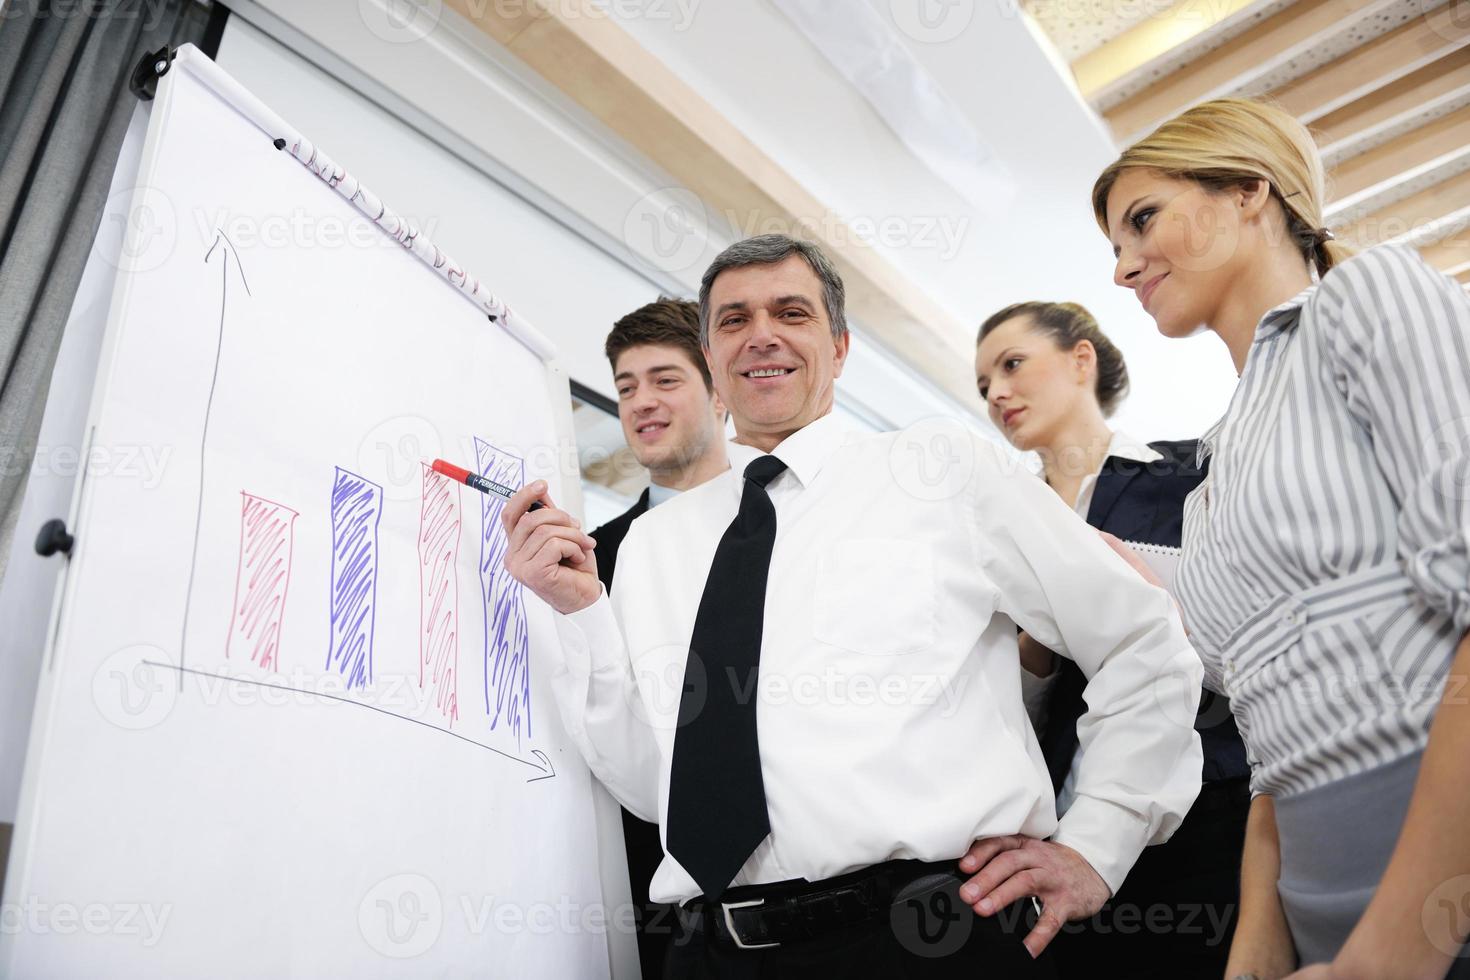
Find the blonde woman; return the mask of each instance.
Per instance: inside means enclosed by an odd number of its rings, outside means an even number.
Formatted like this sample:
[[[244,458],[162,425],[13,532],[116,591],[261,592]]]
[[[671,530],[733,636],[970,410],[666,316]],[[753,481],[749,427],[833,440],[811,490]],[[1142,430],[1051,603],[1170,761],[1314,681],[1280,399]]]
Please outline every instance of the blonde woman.
[[[1458,958],[1470,920],[1470,690],[1470,321],[1470,301],[1460,286],[1431,268],[1410,248],[1385,245],[1351,257],[1322,226],[1322,165],[1308,132],[1287,113],[1262,103],[1230,99],[1197,105],[1131,147],[1096,180],[1092,207],[1117,256],[1115,282],[1134,291],[1165,337],[1184,337],[1206,328],[1224,340],[1241,380],[1225,416],[1202,440],[1210,474],[1187,502],[1177,594],[1211,683],[1229,696],[1252,763],[1252,800],[1242,874],[1242,908],[1226,976],[1277,977],[1308,963],[1301,977],[1470,977],[1470,960]]]

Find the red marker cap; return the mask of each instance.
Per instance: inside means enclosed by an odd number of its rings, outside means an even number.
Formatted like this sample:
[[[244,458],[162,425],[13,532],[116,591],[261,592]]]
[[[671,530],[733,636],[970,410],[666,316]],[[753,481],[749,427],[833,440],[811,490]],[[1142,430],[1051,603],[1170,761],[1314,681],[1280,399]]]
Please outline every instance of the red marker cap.
[[[458,482],[465,483],[470,475],[469,471],[437,457],[432,463],[431,468],[435,471],[444,475]]]

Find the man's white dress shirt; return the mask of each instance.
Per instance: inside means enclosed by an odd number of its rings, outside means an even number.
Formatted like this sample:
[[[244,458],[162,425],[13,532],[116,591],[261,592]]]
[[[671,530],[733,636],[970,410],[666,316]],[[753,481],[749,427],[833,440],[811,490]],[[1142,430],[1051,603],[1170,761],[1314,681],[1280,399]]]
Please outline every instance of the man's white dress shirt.
[[[1145,845],[1168,840],[1200,790],[1201,748],[1194,727],[1202,670],[1166,593],[1147,584],[1033,475],[956,420],[930,421],[900,433],[855,434],[830,414],[795,433],[772,451],[790,467],[767,488],[779,520],[768,581],[759,676],[755,692],[763,778],[772,831],[736,876],[735,885],[803,878],[815,881],[894,858],[959,858],[976,838],[1020,833],[1072,846],[1115,891]],[[613,596],[558,621],[565,663],[551,679],[566,728],[595,773],[630,811],[664,825],[677,716],[687,680],[693,697],[713,678],[685,669],[695,615],[717,544],[739,508],[744,468],[759,452],[731,443],[731,470],[639,517],[621,547]],[[1059,824],[1045,764],[1022,703],[1016,625],[1084,669],[1089,710],[1077,724],[1087,763],[1077,780],[1077,800]],[[683,902],[700,890],[674,858],[666,856],[649,889],[654,901]]]

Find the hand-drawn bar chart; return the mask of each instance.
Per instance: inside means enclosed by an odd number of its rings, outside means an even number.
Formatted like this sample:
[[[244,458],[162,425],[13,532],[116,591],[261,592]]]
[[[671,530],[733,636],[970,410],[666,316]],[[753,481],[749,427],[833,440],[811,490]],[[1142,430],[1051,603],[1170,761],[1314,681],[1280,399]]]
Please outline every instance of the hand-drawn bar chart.
[[[509,544],[499,518],[506,501],[496,495],[483,493],[481,507],[481,551],[479,568],[486,626],[484,643],[485,705],[492,731],[504,723],[518,741],[531,735],[529,649],[528,629],[522,586],[506,571],[503,561]],[[510,487],[520,487],[524,480],[524,460],[475,437],[478,472],[484,477]]]
[[[324,461],[322,495],[328,527],[298,541],[303,511],[271,497],[288,498],[290,491],[265,486],[239,491],[239,530],[225,659],[272,673],[270,679],[218,673],[182,662],[190,602],[186,600],[179,673],[219,676],[238,682],[303,690],[329,700],[355,704],[452,734],[535,769],[532,781],[555,775],[549,759],[539,749],[522,758],[521,746],[531,736],[529,627],[522,588],[502,566],[508,543],[499,519],[505,502],[494,495],[481,495],[480,526],[467,532],[479,538],[478,573],[484,628],[481,650],[484,716],[463,734],[453,730],[461,719],[461,609],[459,561],[466,529],[459,484],[422,464],[415,550],[408,555],[419,584],[418,639],[411,650],[378,651],[384,621],[396,611],[382,608],[384,560],[401,576],[404,554],[391,548],[386,559],[381,537],[386,501],[383,485],[347,468]],[[220,266],[220,309],[200,453],[200,487],[196,509],[201,520],[210,494],[204,484],[210,422],[217,401],[228,407],[249,396],[238,390],[218,390],[226,346],[227,297],[238,279],[243,296],[253,297],[231,242],[219,231],[203,259]],[[315,646],[301,631],[310,620],[290,607],[320,601],[293,586],[292,565],[319,563],[325,557],[329,568],[325,655],[293,656],[290,649]],[[377,662],[391,653],[390,661],[412,669],[426,711],[402,712],[374,704],[380,672],[401,673]],[[498,483],[519,487],[526,477],[523,458],[475,437],[477,471]],[[332,690],[318,690],[310,676],[320,669],[337,684]],[[188,592],[190,599],[200,554],[197,525]],[[514,739],[513,752],[494,747]]]
[[[436,709],[451,726],[458,717],[458,674],[459,634],[457,565],[461,532],[460,484],[434,471],[428,464],[422,464],[422,489],[418,543],[420,588],[419,685],[432,693]]]
[[[239,551],[230,629],[225,651],[227,659],[233,651],[247,652],[251,661],[264,669],[279,670],[279,653],[294,542],[294,524],[299,512],[273,501],[242,491]]]
[[[534,749],[522,757],[524,742],[531,737],[529,625],[523,589],[503,567],[509,542],[499,520],[505,501],[493,494],[480,494],[479,552],[478,575],[484,626],[482,645],[484,718],[472,722],[485,727],[455,732],[461,719],[460,682],[461,611],[459,563],[465,531],[461,484],[421,464],[417,533],[412,554],[419,588],[417,640],[408,656],[417,661],[416,678],[427,712],[403,712],[375,704],[374,686],[395,681],[377,676],[383,548],[380,537],[386,497],[381,485],[339,465],[322,481],[331,537],[319,547],[330,560],[327,656],[319,669],[342,682],[335,691],[318,689],[300,674],[306,664],[281,662],[282,636],[288,606],[311,596],[291,597],[293,551],[300,545],[295,533],[299,511],[258,494],[241,491],[238,555],[226,658],[248,652],[250,663],[276,676],[256,678],[177,665],[181,673],[212,676],[260,686],[301,690],[332,701],[358,704],[378,712],[438,730],[520,762],[536,771],[528,782],[556,775],[547,754]],[[526,477],[523,459],[476,437],[476,461],[480,474],[508,486],[520,486]],[[515,748],[508,752],[492,743],[514,739]]]
[[[547,753],[532,747],[530,621],[523,589],[503,568],[508,542],[499,522],[504,501],[481,494],[479,526],[463,512],[462,485],[422,464],[418,501],[389,500],[382,475],[363,476],[367,463],[348,468],[330,455],[317,458],[304,495],[301,470],[290,481],[243,474],[227,437],[223,450],[216,448],[215,423],[232,433],[245,423],[267,444],[285,446],[299,425],[269,431],[256,409],[272,392],[239,370],[241,352],[266,346],[273,328],[258,308],[275,300],[269,284],[249,283],[232,241],[218,228],[202,258],[218,300],[218,317],[210,304],[211,360],[201,426],[194,528],[177,663],[151,662],[188,676],[205,676],[258,687],[293,690],[430,728],[533,769],[527,781],[553,778],[555,770]],[[524,459],[476,436],[473,441],[477,472],[499,483],[518,488],[527,477]],[[218,591],[210,604],[211,625],[191,635],[197,577]],[[479,285],[436,253],[432,264],[479,303]],[[461,664],[465,616],[483,621],[483,636],[469,642],[477,657]],[[482,685],[482,698],[460,699],[463,668],[484,672],[466,683],[467,691]],[[417,234],[406,222],[392,234],[404,247],[416,248]],[[510,310],[486,294],[492,322],[510,318]],[[475,563],[479,587],[460,571],[459,560]],[[223,650],[201,634],[216,636],[229,619]],[[233,569],[234,579],[229,609],[220,608]],[[250,467],[270,471],[274,459],[249,460]],[[322,178],[332,185],[342,176],[334,172]],[[402,700],[400,682],[414,695]],[[481,618],[467,606],[481,604]],[[411,597],[417,581],[417,613]]]
[[[383,487],[337,466],[330,500],[332,555],[330,597],[330,647],[326,666],[345,678],[348,689],[365,687],[373,681],[373,645],[376,620],[378,569],[378,533],[383,505]]]

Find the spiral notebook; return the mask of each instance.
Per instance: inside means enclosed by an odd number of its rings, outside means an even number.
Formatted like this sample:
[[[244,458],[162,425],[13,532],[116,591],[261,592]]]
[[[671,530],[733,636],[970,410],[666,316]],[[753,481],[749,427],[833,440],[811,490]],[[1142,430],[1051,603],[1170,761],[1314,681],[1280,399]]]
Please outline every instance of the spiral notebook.
[[[1155,573],[1170,593],[1174,594],[1177,569],[1182,553],[1180,548],[1128,540],[1123,543],[1135,552]]]

